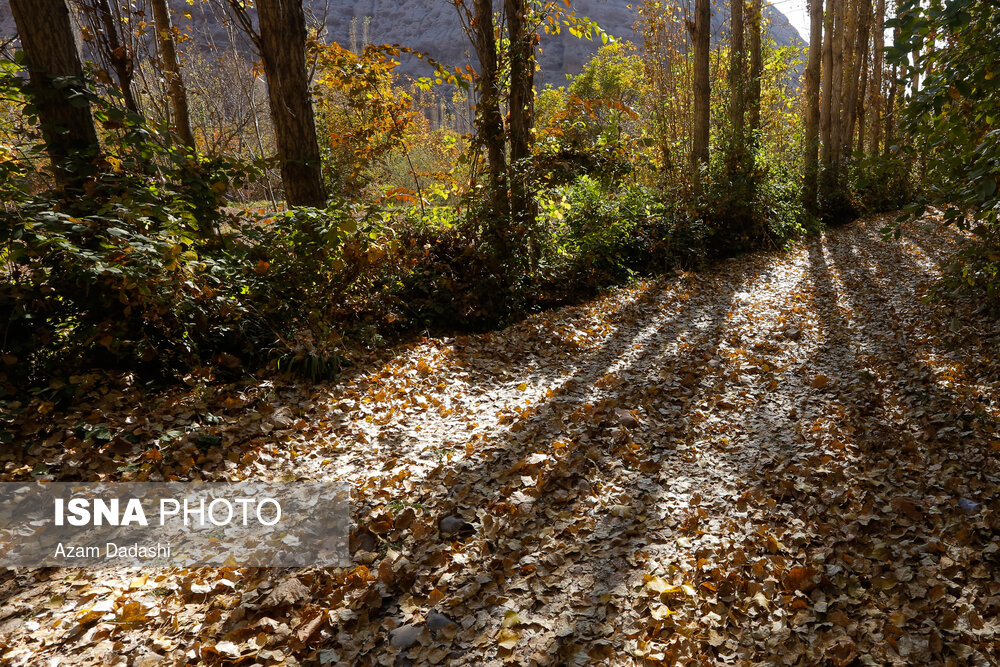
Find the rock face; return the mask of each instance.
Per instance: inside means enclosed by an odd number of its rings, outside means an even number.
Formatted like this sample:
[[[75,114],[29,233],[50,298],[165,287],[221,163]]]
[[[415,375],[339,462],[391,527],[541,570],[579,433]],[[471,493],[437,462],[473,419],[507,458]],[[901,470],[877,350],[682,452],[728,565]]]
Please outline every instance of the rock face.
[[[472,49],[462,30],[458,13],[449,0],[304,0],[310,22],[314,25],[325,23],[329,40],[350,46],[353,22],[357,41],[376,44],[395,43],[425,52],[445,65],[462,65],[475,60],[470,54]],[[579,39],[564,31],[559,35],[544,35],[541,44],[541,82],[560,85],[568,76],[578,73],[602,42]],[[637,13],[629,5],[638,4],[637,0],[574,0],[572,4],[577,15],[588,17],[617,39],[635,42],[638,38],[634,29]],[[197,37],[180,48],[188,48],[197,43],[226,43],[226,30],[204,2],[190,5],[184,0],[169,0],[175,9],[175,25],[183,29],[189,27]],[[779,10],[768,5],[765,12],[770,22],[770,34],[780,46],[802,41],[801,37]],[[715,38],[724,37],[728,31],[728,1],[714,1],[712,28]],[[14,35],[15,31],[8,0],[0,0],[0,42]],[[426,64],[414,58],[403,58],[400,72],[421,77],[430,73]],[[192,11],[192,21],[183,18],[182,11]]]
[[[364,22],[368,18],[368,43],[395,43],[423,51],[445,64],[460,65],[470,61],[471,46],[462,31],[457,12],[448,0],[330,0],[326,23],[331,40],[349,45],[352,19],[360,42],[363,38]],[[542,81],[558,85],[565,81],[567,76],[579,73],[601,45],[599,38],[592,41],[575,38],[566,29],[559,35],[543,35],[541,43]],[[634,27],[638,14],[631,6],[639,4],[636,0],[573,0],[572,5],[577,16],[590,18],[617,39],[635,42],[639,39]],[[765,11],[770,23],[770,34],[780,46],[803,40],[780,11],[768,5]],[[714,38],[725,37],[728,31],[728,2],[714,1],[712,28]],[[401,69],[408,74],[427,74],[426,66],[418,62],[404,62]]]

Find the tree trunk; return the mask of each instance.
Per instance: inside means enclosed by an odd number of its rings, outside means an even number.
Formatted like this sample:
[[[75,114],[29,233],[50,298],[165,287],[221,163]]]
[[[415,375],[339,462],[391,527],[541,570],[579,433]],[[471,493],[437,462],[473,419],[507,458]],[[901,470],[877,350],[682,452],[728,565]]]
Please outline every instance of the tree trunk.
[[[827,0],[824,16],[821,77],[822,81],[820,116],[821,151],[820,156],[824,169],[831,166],[833,153],[832,149],[833,81],[833,56],[835,36],[835,18],[837,7],[837,0]]]
[[[760,128],[761,116],[761,90],[763,71],[762,32],[762,0],[751,0],[750,31],[750,77],[748,97],[749,116],[748,123],[752,140],[756,142],[756,136]]]
[[[732,134],[732,150],[735,157],[741,157],[744,142],[745,126],[745,114],[744,89],[746,80],[745,69],[744,25],[743,10],[745,0],[731,0],[730,18],[731,32],[729,75],[730,95],[729,117]]]
[[[903,84],[896,80],[900,73],[896,65],[893,65],[885,113],[885,127],[883,145],[883,155],[888,156],[894,139],[895,125],[895,104],[897,95],[901,94]]]
[[[119,31],[119,23],[113,13],[108,0],[95,0],[94,8],[100,16],[102,31],[105,37],[105,49],[110,63],[115,72],[126,107],[132,112],[138,114],[139,109],[132,90],[133,70],[133,62],[128,50],[121,42]]]
[[[498,214],[505,214],[509,212],[506,196],[506,155],[503,120],[500,109],[501,95],[498,61],[492,4],[491,0],[474,0],[473,29],[474,46],[480,63],[479,86],[479,100],[476,119],[478,140],[485,146],[495,209]]]
[[[268,87],[268,93],[286,200],[290,206],[310,206],[321,207],[326,205],[326,195],[324,187],[305,57],[306,30],[301,0],[258,0],[257,7],[260,26],[259,45]]]
[[[693,91],[694,95],[693,106],[693,131],[691,160],[696,170],[709,162],[710,80],[709,73],[711,6],[710,0],[695,0],[695,19],[689,26],[691,32],[693,45]]]
[[[173,129],[184,146],[195,151],[195,141],[190,122],[189,106],[177,56],[171,20],[167,0],[151,0],[163,73],[168,85],[168,96],[171,101]]]
[[[870,147],[872,155],[876,157],[879,153],[882,136],[883,55],[884,41],[885,0],[878,0],[877,4],[873,40],[873,75],[871,99],[872,103],[872,117]]]
[[[80,95],[85,89],[81,64],[68,9],[64,0],[11,0],[10,4],[30,73],[29,91],[37,111],[45,145],[52,162],[57,185],[67,189],[79,189],[96,171],[96,157],[100,148],[89,104]]]
[[[836,10],[834,33],[832,41],[833,47],[833,59],[830,118],[831,122],[831,139],[830,155],[835,174],[841,162],[842,131],[844,126],[843,107],[843,73],[844,47],[847,38],[845,4],[846,0],[833,0]]]
[[[869,77],[869,50],[866,43],[866,47],[863,54],[863,61],[861,73],[861,81],[856,103],[855,116],[857,127],[857,153],[859,157],[864,157],[865,132],[867,92]],[[852,137],[854,130],[854,124],[852,121]]]
[[[859,100],[859,94],[867,62],[868,41],[871,18],[871,7],[868,0],[859,0],[858,4],[855,35],[853,51],[853,66],[848,79],[845,92],[843,138],[841,150],[843,155],[849,155],[853,138]],[[863,94],[861,100],[863,104]]]
[[[532,133],[534,122],[534,72],[535,68],[534,45],[534,34],[528,31],[526,23],[529,5],[529,0],[505,0],[509,38],[510,86],[509,108],[511,179],[511,200],[512,218],[520,224],[532,224],[535,218],[534,202],[530,190],[528,161],[531,157]]]
[[[811,212],[815,212],[817,205],[820,99],[820,64],[823,47],[822,25],[823,17],[823,0],[810,0],[809,8],[810,14],[810,37],[807,68],[805,75],[806,98],[805,139],[805,181],[803,193],[805,208]]]

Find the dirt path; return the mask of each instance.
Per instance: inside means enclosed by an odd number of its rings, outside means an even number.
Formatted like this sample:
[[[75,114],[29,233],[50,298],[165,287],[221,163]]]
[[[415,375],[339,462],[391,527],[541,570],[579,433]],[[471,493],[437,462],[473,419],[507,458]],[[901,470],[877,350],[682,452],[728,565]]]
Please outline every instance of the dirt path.
[[[170,571],[141,581],[142,572],[49,570],[12,574],[0,581],[0,649],[12,664],[88,663],[171,664],[193,661],[277,664],[670,664],[1000,664],[999,516],[1000,327],[965,303],[943,306],[921,301],[957,239],[949,231],[912,225],[900,242],[882,243],[876,218],[811,239],[785,254],[762,254],[731,260],[711,271],[638,285],[582,306],[543,314],[496,334],[421,342],[326,386],[275,389],[265,386],[166,395],[146,408],[160,427],[182,433],[168,461],[127,468],[111,478],[270,477],[350,480],[355,490],[354,569],[298,572],[231,570]],[[68,423],[100,408],[111,433],[135,416],[128,389],[60,417]],[[296,604],[263,609],[258,602],[286,577],[297,577],[311,592]],[[116,609],[140,600],[150,620],[140,627],[115,623]],[[104,467],[75,468],[43,447],[32,452],[56,476]],[[205,431],[222,439],[220,448],[199,455],[187,445]],[[11,460],[4,479],[24,478],[31,461]],[[461,535],[441,530],[460,518],[472,525]],[[41,427],[51,450],[74,451]],[[191,583],[213,586],[214,594],[192,593]],[[102,600],[112,601],[105,614],[91,611]]]

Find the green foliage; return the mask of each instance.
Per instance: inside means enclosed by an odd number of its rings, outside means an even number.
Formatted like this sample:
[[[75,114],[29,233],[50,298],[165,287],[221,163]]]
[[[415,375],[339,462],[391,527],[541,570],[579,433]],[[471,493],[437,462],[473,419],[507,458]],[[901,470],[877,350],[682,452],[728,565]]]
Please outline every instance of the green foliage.
[[[676,265],[697,265],[704,257],[707,228],[700,220],[691,220],[660,191],[648,186],[630,185],[608,188],[600,180],[584,175],[567,184],[555,187],[540,197],[541,214],[550,236],[542,241],[544,249],[539,269],[541,279],[553,289],[563,286],[568,290],[592,290],[603,285],[625,282],[638,275],[650,275]]]
[[[851,196],[855,207],[859,210],[869,213],[897,210],[914,200],[914,180],[912,174],[912,166],[908,157],[897,152],[879,156],[865,156],[849,163],[848,168]]]
[[[903,64],[907,54],[916,50],[922,53],[920,67],[926,73],[919,91],[909,99],[903,110],[904,129],[913,138],[911,148],[925,173],[923,180],[927,201],[945,206],[945,221],[965,229],[975,228],[976,240],[953,269],[950,284],[980,289],[995,297],[1000,291],[997,281],[997,255],[1000,243],[1000,130],[996,129],[1000,104],[1000,68],[995,57],[1000,50],[1000,4],[967,0],[950,0],[925,6],[914,0],[908,0],[899,4],[898,17],[887,24],[900,30],[888,54],[891,61]],[[910,207],[910,214],[921,214],[923,206]],[[936,48],[924,49],[927,40],[932,40]]]

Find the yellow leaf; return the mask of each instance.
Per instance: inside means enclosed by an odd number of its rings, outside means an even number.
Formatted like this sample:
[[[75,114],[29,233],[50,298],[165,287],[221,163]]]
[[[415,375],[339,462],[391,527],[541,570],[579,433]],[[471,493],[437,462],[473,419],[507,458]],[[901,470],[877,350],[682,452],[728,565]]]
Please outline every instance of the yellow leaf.
[[[123,605],[116,619],[119,623],[128,624],[135,624],[147,622],[146,609],[142,603],[135,601],[131,601]]]
[[[129,588],[132,589],[138,589],[145,585],[148,579],[148,575],[144,575],[139,577],[134,578],[130,583]]]
[[[663,605],[650,609],[651,615],[655,620],[660,621],[665,619],[672,615],[677,613],[665,606],[666,605]]]
[[[647,589],[657,594],[661,594],[673,587],[662,578],[658,576],[653,576],[645,575],[646,582],[645,585]]]
[[[502,628],[497,635],[497,643],[502,647],[511,651],[516,645],[521,636],[519,633],[507,628]]]
[[[516,611],[510,610],[506,610],[504,614],[504,618],[501,624],[503,628],[510,628],[524,623],[524,621]]]
[[[527,383],[523,382],[519,384],[517,388],[521,391],[525,391],[528,387]]]

